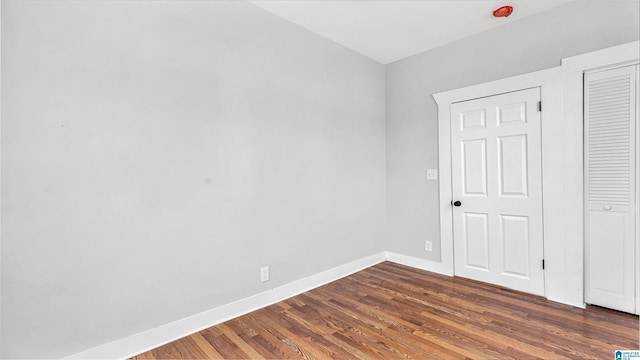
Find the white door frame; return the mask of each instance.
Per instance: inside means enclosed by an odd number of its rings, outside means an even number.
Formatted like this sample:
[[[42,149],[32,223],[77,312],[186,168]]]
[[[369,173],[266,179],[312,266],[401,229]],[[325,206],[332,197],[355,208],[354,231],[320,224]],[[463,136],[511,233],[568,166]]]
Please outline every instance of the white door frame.
[[[439,168],[440,172],[439,189],[440,232],[441,238],[441,259],[438,268],[441,272],[453,275],[453,244],[451,174],[450,105],[455,102],[540,86],[543,107],[542,112],[542,148],[543,208],[545,271],[545,295],[548,299],[584,308],[584,242],[583,193],[583,86],[582,75],[584,71],[617,64],[638,62],[640,41],[630,43],[578,56],[562,59],[562,66],[536,72],[454,90],[433,94],[438,106]],[[637,286],[637,301],[640,297],[640,286]],[[640,246],[636,254],[640,260]]]
[[[440,172],[439,190],[441,253],[441,263],[449,270],[450,274],[454,274],[453,249],[453,229],[451,200],[452,200],[450,112],[450,104],[457,102],[531,88],[539,87],[541,91],[541,98],[543,110],[541,114],[542,141],[543,213],[546,271],[547,275],[551,270],[553,262],[549,263],[547,251],[549,239],[555,237],[548,231],[555,226],[561,226],[561,220],[549,217],[558,215],[561,210],[559,197],[562,191],[552,191],[550,184],[562,182],[562,159],[557,156],[557,151],[561,150],[561,136],[562,132],[561,123],[561,70],[559,66],[550,69],[463,88],[440,93],[432,95],[438,104],[439,173]],[[547,282],[545,278],[545,294],[549,297]]]
[[[563,59],[562,66],[564,109],[564,118],[573,125],[567,128],[565,138],[569,142],[568,147],[573,153],[574,163],[568,165],[570,171],[567,175],[581,186],[572,189],[572,198],[584,197],[583,186],[583,121],[584,117],[583,98],[584,91],[583,76],[586,71],[636,64],[640,62],[640,41],[637,41]],[[570,227],[576,229],[580,227],[580,237],[572,240],[571,249],[582,249],[580,259],[584,263],[584,211],[572,215]],[[640,232],[640,171],[637,166],[636,173],[636,237]],[[640,277],[636,268],[636,312],[640,307]],[[636,264],[640,264],[640,246],[636,246]],[[640,126],[636,126],[636,138],[640,139]],[[640,159],[640,147],[636,145],[636,157]],[[580,281],[584,283],[584,266],[583,264]],[[584,284],[581,291],[584,293]]]

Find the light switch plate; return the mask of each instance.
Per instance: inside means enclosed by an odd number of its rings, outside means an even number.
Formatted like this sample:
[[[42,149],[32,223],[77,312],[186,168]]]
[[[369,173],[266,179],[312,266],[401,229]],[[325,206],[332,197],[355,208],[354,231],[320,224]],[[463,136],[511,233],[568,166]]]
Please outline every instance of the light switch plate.
[[[427,169],[426,172],[426,180],[437,180],[438,172],[438,170],[436,169]]]

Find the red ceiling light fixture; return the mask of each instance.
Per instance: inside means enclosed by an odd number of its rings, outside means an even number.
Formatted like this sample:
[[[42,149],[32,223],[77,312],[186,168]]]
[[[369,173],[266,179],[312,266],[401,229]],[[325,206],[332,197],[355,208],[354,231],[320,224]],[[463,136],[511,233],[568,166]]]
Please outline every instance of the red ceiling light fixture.
[[[493,11],[493,16],[497,18],[503,17],[507,17],[511,15],[513,11],[513,7],[509,5],[505,5],[498,8]]]

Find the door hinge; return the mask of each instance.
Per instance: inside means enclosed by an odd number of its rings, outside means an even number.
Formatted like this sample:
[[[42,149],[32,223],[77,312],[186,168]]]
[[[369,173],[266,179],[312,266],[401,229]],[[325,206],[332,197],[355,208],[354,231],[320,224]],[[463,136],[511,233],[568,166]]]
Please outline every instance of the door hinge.
[[[542,259],[542,268],[544,271],[545,267],[545,261],[546,260]]]
[[[541,112],[542,110],[542,103],[540,100],[538,103],[538,111]]]

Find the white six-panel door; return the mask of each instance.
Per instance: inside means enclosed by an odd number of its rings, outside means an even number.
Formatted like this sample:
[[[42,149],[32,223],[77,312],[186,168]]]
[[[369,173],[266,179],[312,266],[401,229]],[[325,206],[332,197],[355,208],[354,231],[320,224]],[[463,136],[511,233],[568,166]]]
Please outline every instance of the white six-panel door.
[[[622,68],[585,74],[585,218],[585,302],[637,314],[635,292],[637,271],[635,262],[636,254],[635,248],[638,242],[635,226],[636,172],[637,161],[636,152],[637,141],[635,137],[638,118],[637,110],[636,77],[637,66],[629,66]]]
[[[540,98],[540,88],[535,88],[452,104],[451,109],[452,187],[453,202],[460,202],[459,206],[453,205],[454,249],[454,270],[456,275],[540,295],[544,295],[542,201],[541,150],[541,126],[538,105]]]

